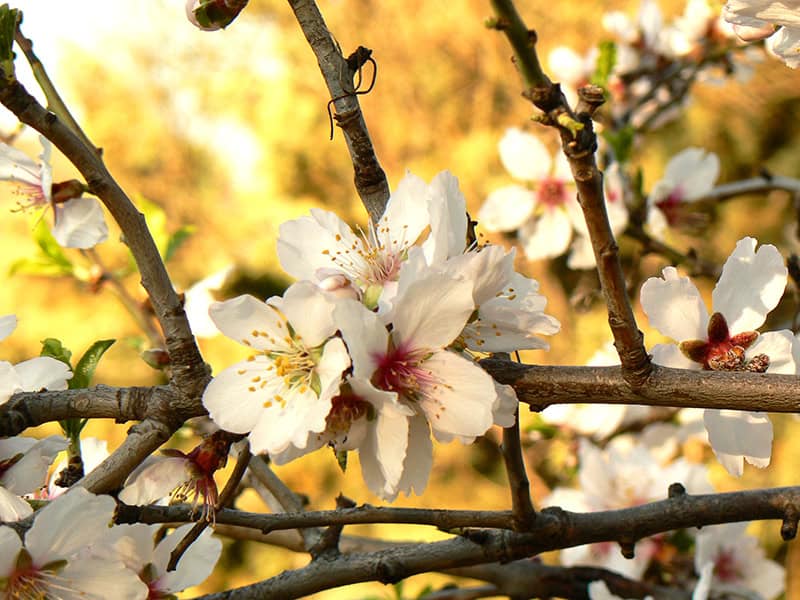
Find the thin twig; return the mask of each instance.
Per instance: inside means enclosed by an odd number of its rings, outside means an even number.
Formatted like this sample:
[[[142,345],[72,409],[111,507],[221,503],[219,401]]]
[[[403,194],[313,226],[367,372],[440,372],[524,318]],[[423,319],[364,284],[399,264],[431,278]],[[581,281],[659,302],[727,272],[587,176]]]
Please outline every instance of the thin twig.
[[[289,4],[305,36],[315,55],[336,111],[335,120],[343,132],[354,168],[354,180],[357,191],[373,223],[377,223],[384,212],[390,193],[385,174],[377,159],[353,84],[353,78],[358,71],[351,68],[332,36],[314,0],[289,0]]]
[[[620,359],[624,378],[634,390],[644,384],[650,372],[651,364],[643,342],[643,335],[638,329],[629,299],[616,243],[606,212],[601,171],[597,167],[595,157],[597,142],[591,119],[592,112],[603,102],[600,89],[588,87],[581,95],[578,115],[573,113],[558,85],[553,85],[544,74],[524,65],[539,65],[535,47],[536,40],[517,12],[512,0],[492,0],[499,26],[512,45],[527,88],[523,94],[544,113],[541,122],[558,130],[561,137],[563,151],[569,162],[595,255],[601,287],[606,301],[609,324]]]
[[[503,439],[501,448],[511,493],[513,520],[515,531],[527,531],[536,518],[536,512],[531,501],[529,481],[526,472],[520,439],[519,418],[519,407],[516,408],[514,425],[503,429]]]

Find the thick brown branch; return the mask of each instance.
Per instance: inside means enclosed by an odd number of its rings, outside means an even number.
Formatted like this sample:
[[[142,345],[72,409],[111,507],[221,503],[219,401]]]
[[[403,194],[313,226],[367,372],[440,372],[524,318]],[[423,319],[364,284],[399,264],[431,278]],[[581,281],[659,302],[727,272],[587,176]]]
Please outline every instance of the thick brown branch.
[[[389,186],[385,174],[378,161],[369,134],[353,85],[353,79],[356,73],[350,66],[338,47],[326,25],[314,0],[288,0],[290,5],[305,36],[315,55],[336,111],[335,118],[344,135],[354,168],[354,182],[359,195],[372,221],[376,224],[383,213],[390,194]]]
[[[519,399],[537,411],[554,404],[590,403],[595,404],[641,404],[655,406],[709,408],[791,413],[800,413],[800,378],[792,375],[759,374],[740,372],[696,371],[671,368],[655,365],[643,385],[634,391],[625,379],[619,367],[576,367],[525,365],[492,359],[484,359],[481,364],[498,382],[513,386]]]

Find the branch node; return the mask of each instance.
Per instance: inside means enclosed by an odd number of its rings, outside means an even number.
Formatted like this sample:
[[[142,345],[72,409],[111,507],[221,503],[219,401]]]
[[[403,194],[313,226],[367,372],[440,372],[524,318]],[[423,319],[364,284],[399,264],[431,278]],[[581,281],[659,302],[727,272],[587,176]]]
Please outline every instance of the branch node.
[[[672,499],[672,498],[676,498],[686,496],[687,493],[685,488],[680,482],[675,482],[670,485],[668,489],[668,497]]]
[[[795,505],[793,504],[787,504],[781,528],[781,536],[783,540],[788,541],[792,540],[796,537],[798,528],[798,522],[800,519],[800,515]]]
[[[635,556],[635,541],[627,539],[620,539],[619,542],[621,554],[627,559],[633,559]]]

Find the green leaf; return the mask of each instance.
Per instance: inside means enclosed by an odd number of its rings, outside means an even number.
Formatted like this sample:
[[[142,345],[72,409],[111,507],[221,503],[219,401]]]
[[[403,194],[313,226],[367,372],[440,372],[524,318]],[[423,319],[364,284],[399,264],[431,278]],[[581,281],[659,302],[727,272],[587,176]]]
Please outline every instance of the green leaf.
[[[96,341],[83,355],[75,367],[73,377],[69,382],[70,389],[80,389],[89,387],[96,368],[100,360],[106,351],[114,344],[115,340],[109,339]]]
[[[163,258],[165,262],[169,261],[175,253],[191,235],[195,233],[196,228],[191,225],[187,225],[181,227],[168,238]]]
[[[13,262],[10,267],[8,272],[9,276],[20,275],[30,275],[48,277],[59,277],[73,275],[73,269],[53,262],[50,258],[45,258],[33,259],[24,258]]]
[[[73,274],[74,270],[73,264],[53,237],[43,220],[39,219],[32,230],[33,237],[40,250],[39,255],[34,258],[24,258],[14,262],[9,271],[10,276],[19,273],[50,276],[61,276]]]
[[[617,51],[616,44],[612,41],[605,41],[600,43],[599,48],[599,53],[595,70],[590,79],[591,84],[606,88],[611,74],[616,63],[617,57]]]
[[[20,14],[18,10],[10,8],[8,4],[3,4],[0,8],[0,68],[6,81],[10,82],[15,79],[14,57],[13,46],[17,23]]]
[[[42,341],[42,348],[40,355],[54,358],[64,363],[71,368],[70,359],[71,361],[72,352],[63,345],[61,341],[55,338],[47,338]]]
[[[603,136],[612,148],[614,152],[616,160],[620,163],[624,163],[629,160],[633,146],[635,131],[633,127],[629,125],[619,130],[615,131],[610,130],[603,132]]]

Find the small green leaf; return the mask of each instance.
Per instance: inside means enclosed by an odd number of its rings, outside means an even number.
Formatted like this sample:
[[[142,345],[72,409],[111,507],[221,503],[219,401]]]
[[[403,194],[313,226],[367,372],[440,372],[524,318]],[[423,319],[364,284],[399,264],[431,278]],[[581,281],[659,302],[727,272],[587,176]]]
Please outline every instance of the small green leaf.
[[[169,261],[175,253],[191,235],[193,235],[196,229],[194,226],[186,225],[181,227],[168,238],[163,258],[165,262]]]
[[[71,266],[67,267],[63,265],[55,263],[47,257],[37,259],[32,259],[24,258],[13,262],[10,267],[8,272],[9,276],[20,275],[28,275],[48,277],[59,277],[73,275],[73,270]]]
[[[6,81],[10,82],[15,79],[14,57],[13,46],[17,23],[20,14],[18,10],[10,8],[8,4],[3,4],[0,8],[0,68]]]
[[[75,367],[73,377],[69,382],[70,389],[80,389],[89,387],[96,368],[104,353],[115,343],[114,339],[96,341],[83,355]]]
[[[335,451],[335,455],[337,460],[337,464],[338,464],[342,472],[345,473],[347,467],[348,455],[347,451]]]
[[[54,358],[64,363],[71,368],[70,359],[71,361],[72,352],[63,345],[61,341],[55,338],[47,338],[42,341],[42,348],[40,355]]]
[[[625,163],[629,160],[633,146],[635,131],[632,126],[627,126],[617,131],[607,130],[602,135],[613,149],[616,160],[621,163]]]
[[[61,276],[73,274],[74,270],[73,264],[53,237],[44,221],[40,218],[33,228],[33,237],[40,250],[39,255],[34,258],[24,258],[14,262],[9,271],[10,276],[19,273],[52,276]]]
[[[595,71],[590,78],[590,82],[595,85],[605,88],[607,87],[609,78],[616,63],[617,57],[617,49],[616,44],[612,41],[605,41],[600,43],[599,48],[599,53],[596,65]]]

